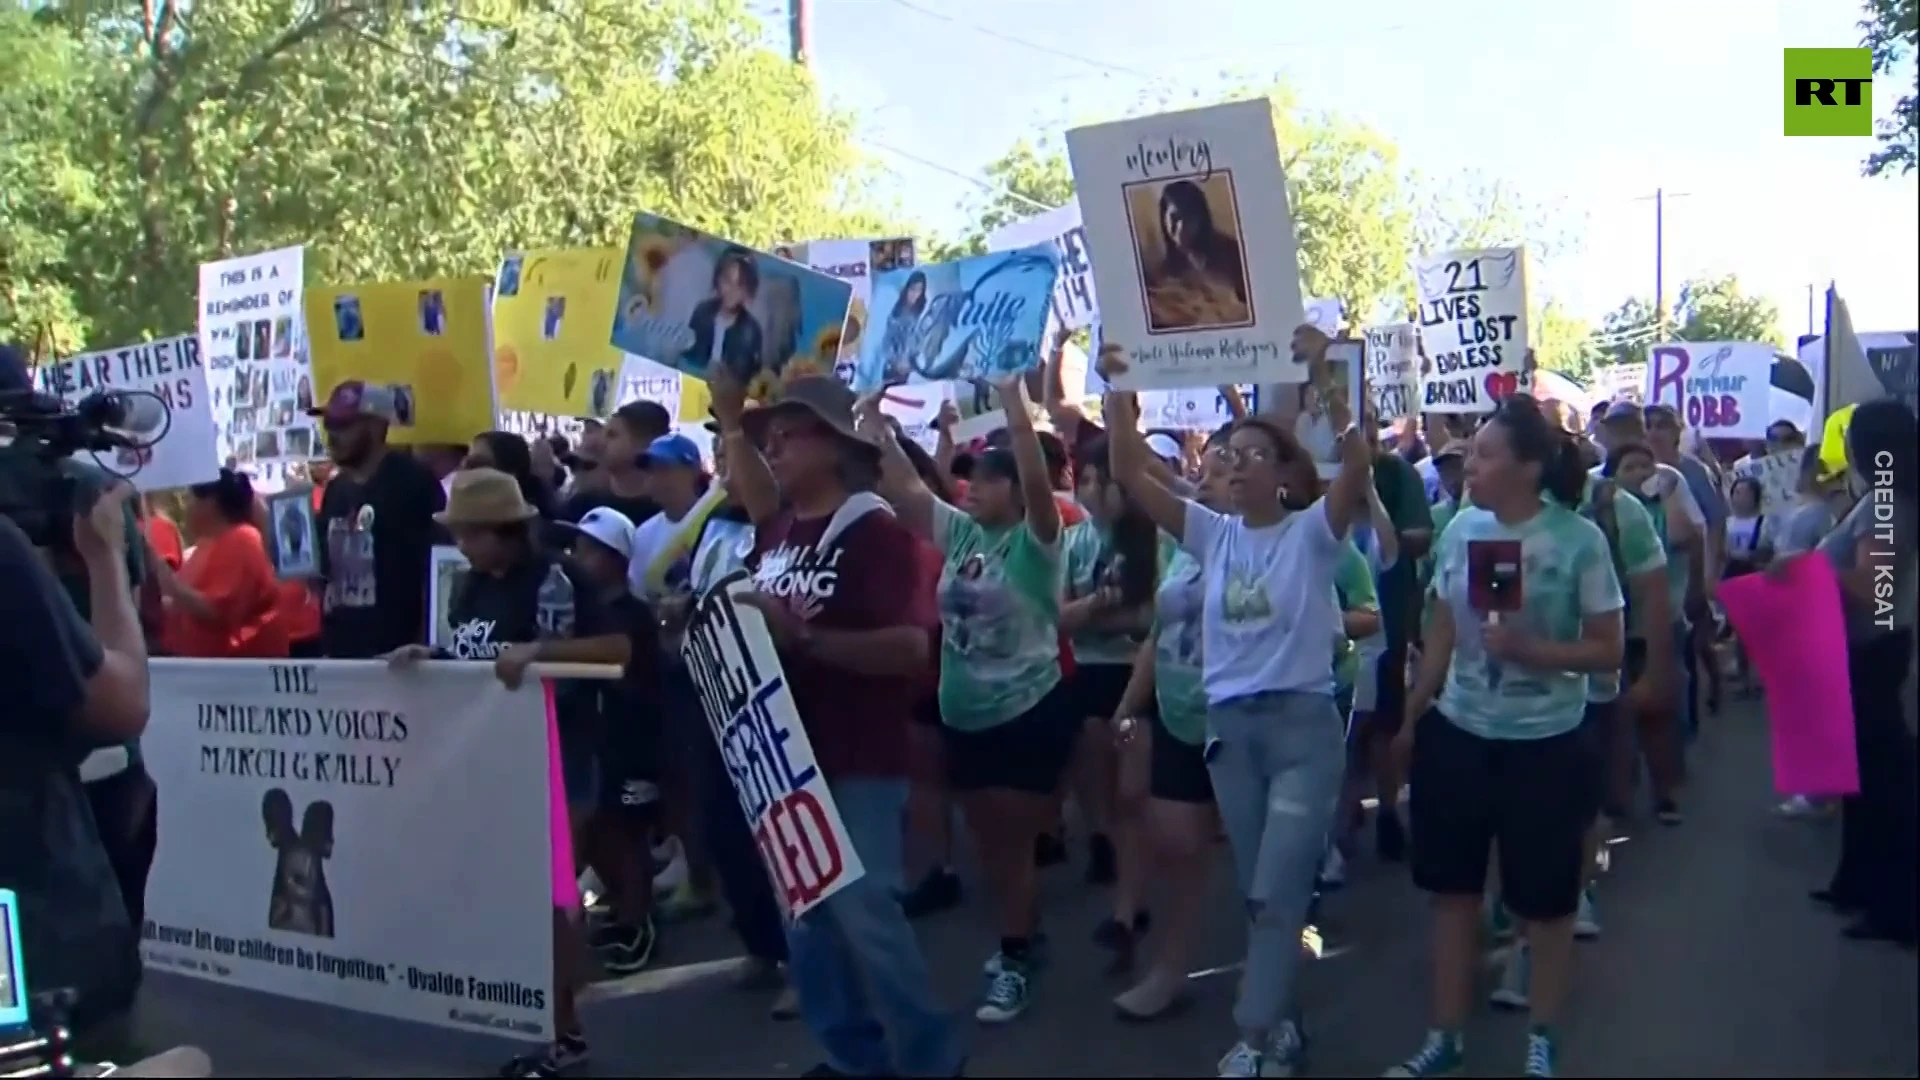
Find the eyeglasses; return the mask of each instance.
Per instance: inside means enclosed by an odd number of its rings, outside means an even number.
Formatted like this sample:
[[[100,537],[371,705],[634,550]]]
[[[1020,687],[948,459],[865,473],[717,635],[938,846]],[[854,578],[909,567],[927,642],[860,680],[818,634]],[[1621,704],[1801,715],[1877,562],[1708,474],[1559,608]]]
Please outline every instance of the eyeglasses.
[[[1210,454],[1221,462],[1230,466],[1238,466],[1242,464],[1270,464],[1280,460],[1280,456],[1273,450],[1266,448],[1237,448],[1229,446],[1220,446],[1211,450]]]

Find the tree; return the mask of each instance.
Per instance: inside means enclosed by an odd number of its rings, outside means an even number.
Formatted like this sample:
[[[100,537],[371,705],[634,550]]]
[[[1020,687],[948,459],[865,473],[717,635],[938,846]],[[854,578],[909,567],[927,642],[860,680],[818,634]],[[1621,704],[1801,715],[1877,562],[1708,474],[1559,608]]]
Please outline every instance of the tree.
[[[1585,347],[1592,334],[1589,324],[1571,313],[1561,304],[1548,300],[1529,315],[1529,333],[1538,366],[1544,369],[1553,370],[1583,383],[1591,380],[1594,358]]]
[[[1677,303],[1669,319],[1664,340],[1756,342],[1781,346],[1780,311],[1771,299],[1744,293],[1736,277],[1730,274],[1717,277],[1691,279],[1681,286]],[[1587,349],[1601,363],[1637,363],[1646,361],[1648,348],[1663,339],[1656,324],[1655,306],[1645,298],[1631,297],[1603,318],[1600,330],[1588,343]]]
[[[1872,50],[1874,75],[1892,74],[1920,53],[1920,0],[1867,0],[1864,19],[1858,24],[1863,36],[1862,45]],[[1863,170],[1866,176],[1903,175],[1913,172],[1920,157],[1920,100],[1916,96],[1911,72],[1903,82],[1904,90],[1888,117],[1879,120],[1877,137],[1881,147],[1866,160]]]
[[[549,4],[513,4],[498,0],[312,0],[224,0],[217,4],[157,0],[42,5],[37,18],[94,61],[79,136],[67,142],[78,163],[97,178],[107,206],[69,236],[58,283],[72,290],[99,346],[192,326],[198,264],[212,258],[306,242],[310,283],[490,274],[504,250],[551,245],[623,245],[633,211],[645,209],[751,243],[829,235],[871,235],[896,224],[856,210],[867,180],[846,117],[826,110],[808,73],[761,48],[756,27],[734,0],[575,0],[560,18]]]
[[[987,235],[1007,224],[1065,204],[1074,197],[1073,179],[1064,150],[1043,139],[1036,143],[1021,139],[999,158],[985,166],[984,177],[997,188],[984,198],[969,232],[955,244],[942,246],[936,241],[935,254],[943,259],[985,253]]]

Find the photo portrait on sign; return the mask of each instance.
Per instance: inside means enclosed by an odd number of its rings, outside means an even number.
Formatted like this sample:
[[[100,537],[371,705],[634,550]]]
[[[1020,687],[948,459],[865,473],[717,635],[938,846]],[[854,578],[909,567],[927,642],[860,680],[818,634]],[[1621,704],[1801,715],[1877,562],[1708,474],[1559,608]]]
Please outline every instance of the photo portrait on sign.
[[[864,335],[852,383],[856,389],[867,390],[895,383],[958,380],[997,380],[1039,367],[1060,260],[1051,242],[1021,249],[914,267],[901,267],[874,275],[872,287],[872,326]]]
[[[543,315],[542,336],[547,341],[556,340],[559,336],[566,309],[566,297],[551,297],[546,302]]]
[[[500,296],[511,297],[519,294],[523,262],[523,255],[510,255],[503,259],[499,272],[496,292]]]
[[[1230,171],[1126,184],[1125,195],[1149,332],[1156,333],[1235,328],[1251,324],[1255,318],[1248,291],[1245,257],[1240,237],[1240,215]]]
[[[253,336],[254,340],[253,351],[255,358],[263,360],[271,358],[272,352],[272,319],[258,319],[253,324]]]
[[[456,546],[440,545],[432,549],[429,589],[430,620],[428,645],[440,648],[452,647],[453,635],[449,617],[454,597],[470,571],[469,564]]]
[[[277,854],[268,905],[267,929],[327,938],[336,936],[332,896],[326,880],[325,863],[333,855],[334,807],[325,799],[316,799],[306,806],[297,829],[294,824],[294,804],[284,789],[274,788],[266,792],[261,803],[267,842]]]
[[[255,455],[257,459],[265,460],[279,457],[281,453],[280,440],[280,432],[276,429],[257,431],[255,446]]]
[[[1298,384],[1280,384],[1274,388],[1275,414],[1284,422],[1290,422],[1295,436],[1314,461],[1316,470],[1323,480],[1337,476],[1340,467],[1339,436],[1357,419],[1353,403],[1363,399],[1363,343],[1357,340],[1343,339],[1330,342],[1324,356],[1310,364],[1308,381]]]
[[[419,294],[420,329],[423,334],[430,337],[437,337],[445,334],[446,316],[446,306],[444,294],[438,290],[422,290]]]
[[[273,339],[273,358],[285,358],[290,355],[293,324],[290,316],[280,316],[274,320]]]
[[[350,295],[344,295],[336,298],[333,305],[336,334],[339,340],[347,342],[361,341],[364,337],[365,331],[358,298]]]
[[[786,377],[832,372],[852,291],[849,284],[832,276],[650,214],[637,215],[625,257],[610,344],[628,353],[667,365],[699,378],[715,363],[725,364],[757,399],[775,396]]]
[[[293,491],[275,495],[265,500],[269,550],[278,576],[289,579],[301,579],[317,576],[319,568],[319,555],[314,522],[314,511],[310,491]]]

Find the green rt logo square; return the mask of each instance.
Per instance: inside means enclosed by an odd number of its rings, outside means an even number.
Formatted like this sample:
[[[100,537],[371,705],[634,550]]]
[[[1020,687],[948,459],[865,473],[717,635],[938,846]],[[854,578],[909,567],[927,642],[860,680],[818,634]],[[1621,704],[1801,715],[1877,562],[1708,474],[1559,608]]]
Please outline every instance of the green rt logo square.
[[[1788,48],[1784,50],[1784,135],[1789,136],[1871,136],[1873,132],[1871,50],[1864,48]]]

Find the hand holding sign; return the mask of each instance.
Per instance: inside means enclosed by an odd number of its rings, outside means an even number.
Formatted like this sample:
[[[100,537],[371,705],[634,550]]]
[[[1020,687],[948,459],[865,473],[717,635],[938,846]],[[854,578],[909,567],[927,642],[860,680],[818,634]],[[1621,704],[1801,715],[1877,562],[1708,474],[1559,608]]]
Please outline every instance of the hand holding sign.
[[[779,599],[764,593],[743,591],[733,595],[731,599],[735,604],[751,608],[760,613],[766,624],[768,632],[778,650],[785,652],[804,644],[806,625]]]

